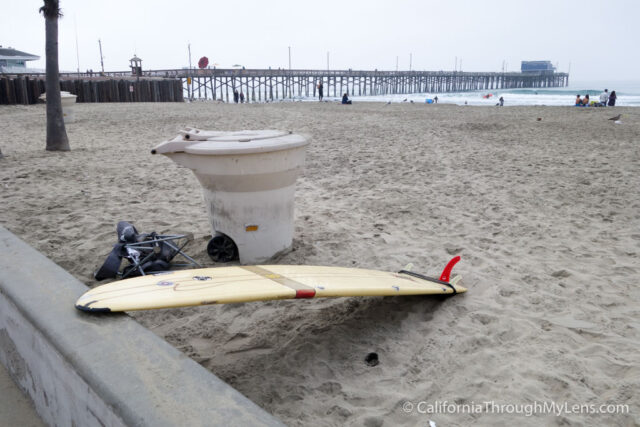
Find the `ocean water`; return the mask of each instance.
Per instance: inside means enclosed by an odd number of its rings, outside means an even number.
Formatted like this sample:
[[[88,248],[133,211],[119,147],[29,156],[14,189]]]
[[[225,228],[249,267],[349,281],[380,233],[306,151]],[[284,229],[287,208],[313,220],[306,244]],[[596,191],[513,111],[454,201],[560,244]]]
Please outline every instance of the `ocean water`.
[[[476,105],[495,106],[501,96],[505,99],[505,106],[527,106],[536,105],[559,106],[573,106],[577,94],[584,95],[589,94],[591,100],[598,101],[600,94],[605,88],[616,91],[617,97],[616,106],[640,106],[640,81],[636,82],[570,82],[570,86],[559,88],[524,89],[508,89],[504,90],[439,93],[403,94],[374,96],[353,96],[349,98],[356,102],[406,102],[423,103],[437,95],[440,103]],[[340,98],[326,97],[325,100],[340,101]],[[486,99],[482,96],[493,94],[490,98]]]

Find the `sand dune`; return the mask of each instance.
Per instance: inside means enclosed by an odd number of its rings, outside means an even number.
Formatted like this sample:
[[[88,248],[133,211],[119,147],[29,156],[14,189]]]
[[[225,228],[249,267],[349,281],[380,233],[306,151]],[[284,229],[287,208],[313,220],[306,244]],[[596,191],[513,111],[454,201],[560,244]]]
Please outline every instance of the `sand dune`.
[[[466,107],[449,105],[296,103],[236,105],[195,103],[191,104],[78,104],[75,123],[67,125],[72,152],[45,153],[44,106],[0,106],[0,149],[6,157],[0,161],[0,223],[57,262],[89,286],[96,285],[91,273],[101,264],[115,240],[115,223],[127,219],[144,231],[189,231],[196,236],[188,251],[204,264],[212,265],[204,249],[211,233],[197,181],[190,171],[161,156],[150,156],[149,149],[186,126],[224,130],[277,128],[311,136],[306,167],[297,187],[294,250],[276,259],[276,263],[329,265],[396,270],[413,261],[416,270],[435,276],[452,255],[462,254],[463,260],[456,268],[469,292],[452,298],[355,298],[256,303],[135,313],[134,317],[289,425],[427,425],[430,419],[441,425],[638,425],[640,384],[640,263],[640,109],[578,109],[570,107]],[[574,414],[528,416],[495,412],[426,414],[427,405],[445,401],[466,404],[522,405],[543,402],[578,404],[627,404],[631,413],[610,415]],[[372,368],[363,361],[368,352],[378,352],[380,364]],[[606,120],[615,113],[623,113],[621,125]]]

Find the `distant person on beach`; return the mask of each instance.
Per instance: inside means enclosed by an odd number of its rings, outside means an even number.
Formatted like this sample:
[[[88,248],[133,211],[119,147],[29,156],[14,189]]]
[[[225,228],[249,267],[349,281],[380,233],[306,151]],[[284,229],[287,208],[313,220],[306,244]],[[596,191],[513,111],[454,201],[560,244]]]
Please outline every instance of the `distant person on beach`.
[[[582,106],[582,100],[580,94],[578,94],[575,101],[575,106]]]
[[[589,94],[586,94],[584,98],[582,100],[582,105],[585,106],[589,106],[590,101],[589,96]]]
[[[434,102],[434,103],[438,103],[438,97],[436,96],[433,98]]]
[[[237,89],[234,89],[233,96],[235,104],[236,103],[240,102],[239,101],[239,94]]]
[[[239,95],[240,103],[244,103],[245,97],[244,93],[241,91]]]
[[[599,98],[601,106],[607,106],[609,96],[608,89],[604,89],[604,92],[601,93]]]
[[[352,101],[348,99],[348,97],[347,93],[344,93],[342,99],[342,104],[347,104],[351,105],[352,103]]]
[[[611,106],[615,106],[616,101],[617,97],[615,89],[614,91],[612,91],[609,97],[609,100],[608,105]]]
[[[322,101],[323,97],[323,85],[322,81],[319,81],[317,86],[319,95],[319,101]]]
[[[504,105],[504,98],[501,96],[499,99],[499,105],[502,106]]]

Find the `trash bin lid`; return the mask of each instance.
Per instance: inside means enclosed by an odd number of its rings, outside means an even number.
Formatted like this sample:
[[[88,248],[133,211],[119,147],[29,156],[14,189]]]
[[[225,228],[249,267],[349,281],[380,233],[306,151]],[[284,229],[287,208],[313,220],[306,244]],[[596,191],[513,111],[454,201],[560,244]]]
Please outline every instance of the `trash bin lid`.
[[[152,150],[152,154],[168,154],[180,152],[197,155],[214,155],[247,154],[270,152],[284,150],[303,146],[309,144],[303,136],[284,131],[272,130],[245,130],[241,131],[220,133],[214,132],[204,140],[190,140],[187,134],[182,134],[172,140],[163,142]],[[206,136],[207,131],[201,131],[200,135]]]

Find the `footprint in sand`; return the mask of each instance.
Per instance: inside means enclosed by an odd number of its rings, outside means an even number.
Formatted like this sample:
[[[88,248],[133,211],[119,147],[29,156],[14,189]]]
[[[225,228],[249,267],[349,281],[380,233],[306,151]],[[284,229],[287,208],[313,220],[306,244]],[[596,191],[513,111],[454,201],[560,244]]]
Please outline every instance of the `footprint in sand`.
[[[556,278],[566,278],[571,276],[571,273],[563,269],[564,270],[559,270],[552,273],[551,275]]]

